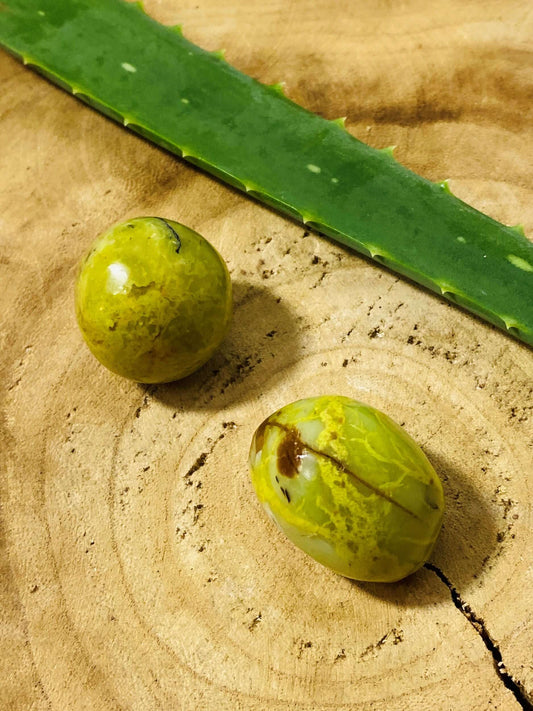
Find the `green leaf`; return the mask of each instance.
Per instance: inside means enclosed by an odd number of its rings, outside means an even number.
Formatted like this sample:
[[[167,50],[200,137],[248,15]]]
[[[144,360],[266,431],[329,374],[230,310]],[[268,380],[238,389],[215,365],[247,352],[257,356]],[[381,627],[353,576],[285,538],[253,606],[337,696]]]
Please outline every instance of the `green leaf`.
[[[254,197],[413,280],[533,345],[533,245],[516,228],[506,227],[452,196],[446,183],[435,184],[411,172],[391,158],[391,151],[374,149],[355,139],[337,122],[318,117],[287,99],[278,85],[267,87],[233,68],[216,53],[207,52],[186,40],[179,29],[162,26],[150,18],[137,4],[116,0],[5,0],[0,7],[0,43],[19,59],[115,120]]]

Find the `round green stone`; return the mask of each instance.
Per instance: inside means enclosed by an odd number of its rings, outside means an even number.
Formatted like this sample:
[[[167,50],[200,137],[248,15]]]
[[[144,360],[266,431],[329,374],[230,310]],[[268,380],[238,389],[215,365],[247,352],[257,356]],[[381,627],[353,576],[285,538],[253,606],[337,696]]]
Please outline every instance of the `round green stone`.
[[[292,542],[319,562],[346,577],[362,581],[392,582],[403,578],[420,568],[430,555],[441,527],[444,505],[441,482],[423,452],[410,436],[385,414],[365,404],[340,396],[325,396],[305,399],[286,405],[263,422],[254,435],[250,452],[251,478],[258,497],[269,515]]]
[[[230,322],[232,302],[230,277],[224,261],[212,245],[194,231],[176,222],[154,217],[132,219],[113,227],[98,238],[80,264],[75,289],[75,304],[77,320],[85,341],[98,360],[113,372],[139,382],[158,383],[180,379],[195,371],[211,357],[225,336]]]

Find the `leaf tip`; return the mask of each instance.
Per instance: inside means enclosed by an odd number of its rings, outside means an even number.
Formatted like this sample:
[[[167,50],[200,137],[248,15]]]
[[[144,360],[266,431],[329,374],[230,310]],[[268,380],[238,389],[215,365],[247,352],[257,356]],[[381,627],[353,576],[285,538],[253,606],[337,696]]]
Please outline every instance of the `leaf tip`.
[[[180,24],[175,24],[177,25],[170,26],[170,29],[177,34],[183,36],[183,26]]]

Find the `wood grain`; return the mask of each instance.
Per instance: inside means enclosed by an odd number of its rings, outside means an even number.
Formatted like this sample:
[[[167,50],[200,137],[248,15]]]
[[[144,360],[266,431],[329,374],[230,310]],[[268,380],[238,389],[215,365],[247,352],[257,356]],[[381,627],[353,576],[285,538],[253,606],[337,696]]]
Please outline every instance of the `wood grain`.
[[[469,315],[247,199],[110,122],[4,55],[0,56],[0,131],[1,417],[1,602],[0,707],[7,709],[287,711],[443,709],[458,711],[531,708],[533,701],[533,529],[532,450],[533,366],[530,350]],[[146,11],[162,22],[184,24],[186,36],[207,49],[226,48],[228,61],[264,82],[284,81],[290,97],[328,118],[347,115],[349,131],[378,148],[396,143],[399,160],[430,179],[448,179],[457,195],[504,223],[520,223],[533,235],[533,10],[530,2],[392,2],[184,0],[146,0]],[[430,565],[404,582],[392,585],[355,584],[324,569],[290,545],[264,516],[249,484],[246,455],[255,426],[273,410],[298,397],[337,391],[385,410],[419,441],[444,481],[447,509],[444,527]],[[186,223],[206,236],[226,258],[234,282],[235,314],[231,332],[219,353],[195,375],[172,385],[143,387],[111,375],[96,362],[82,342],[73,314],[73,280],[78,259],[95,236],[115,221],[143,214],[161,215]]]

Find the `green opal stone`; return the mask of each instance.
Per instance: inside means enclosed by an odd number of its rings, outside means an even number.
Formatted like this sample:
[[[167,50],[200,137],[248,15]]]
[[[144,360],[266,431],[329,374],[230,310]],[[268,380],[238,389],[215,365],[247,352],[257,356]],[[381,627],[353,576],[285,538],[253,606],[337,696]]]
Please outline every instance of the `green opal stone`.
[[[412,438],[385,414],[365,404],[340,396],[324,396],[305,399],[286,405],[263,422],[254,435],[250,452],[251,478],[258,497],[269,515],[292,542],[319,562],[344,576],[361,581],[392,582],[404,578],[422,566],[431,553],[441,527],[444,507],[443,490],[440,480],[421,449]]]
[[[113,227],[98,238],[80,264],[75,289],[76,317],[83,336],[91,351],[102,364],[115,373],[139,382],[158,383],[178,380],[195,371],[211,357],[222,341],[228,329],[232,306],[231,281],[224,261],[212,245],[194,231],[176,222],[154,217],[132,219]]]

